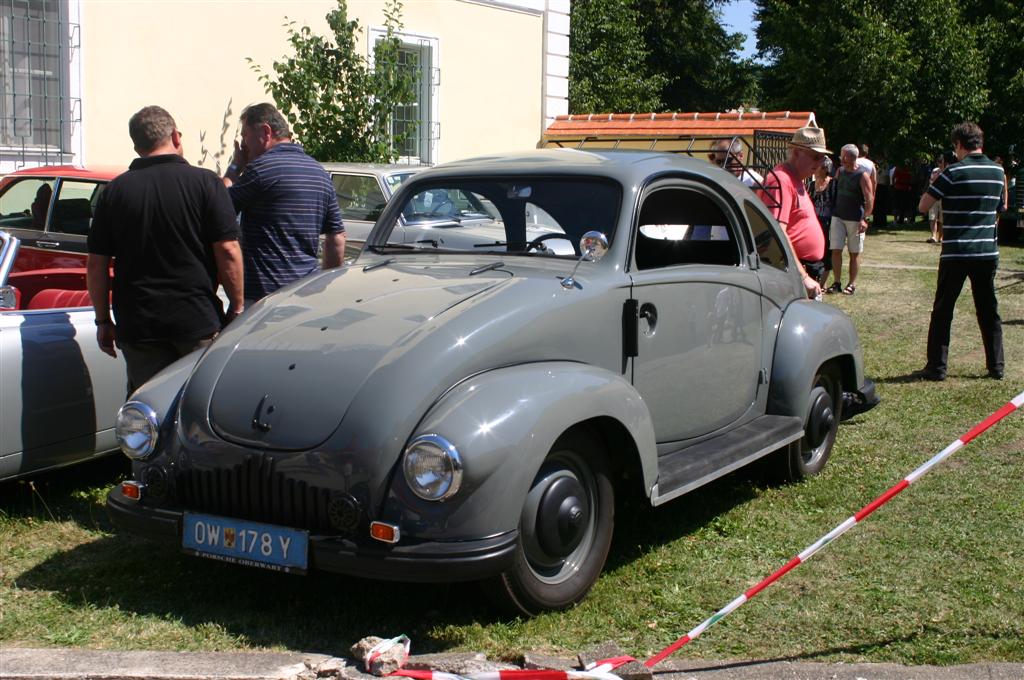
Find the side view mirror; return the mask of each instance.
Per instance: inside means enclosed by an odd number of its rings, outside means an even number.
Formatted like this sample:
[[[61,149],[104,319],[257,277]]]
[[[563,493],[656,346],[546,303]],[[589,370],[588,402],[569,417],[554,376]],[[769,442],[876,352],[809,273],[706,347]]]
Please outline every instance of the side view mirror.
[[[607,251],[609,246],[608,240],[604,233],[596,231],[588,231],[582,237],[580,243],[581,256],[589,261],[598,261],[603,258]]]
[[[17,292],[13,286],[0,286],[0,310],[13,310],[18,308],[18,297]]]
[[[581,262],[586,261],[596,262],[603,258],[607,251],[609,246],[607,236],[601,232],[597,231],[588,231],[581,237],[580,244],[581,255],[576,264],[571,274],[561,280],[562,287],[566,289],[579,288],[581,287],[579,283],[575,281],[574,276]]]

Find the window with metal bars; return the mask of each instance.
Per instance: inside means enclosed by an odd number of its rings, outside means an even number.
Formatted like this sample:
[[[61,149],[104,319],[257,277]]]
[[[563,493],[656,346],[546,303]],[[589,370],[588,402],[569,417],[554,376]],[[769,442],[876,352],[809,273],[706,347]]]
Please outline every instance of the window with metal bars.
[[[440,136],[440,124],[435,120],[437,113],[436,95],[439,84],[439,70],[435,67],[437,44],[436,39],[400,34],[399,65],[413,80],[413,98],[409,101],[398,105],[394,108],[391,127],[401,162],[417,164],[431,164],[437,161],[437,141]]]
[[[53,151],[59,154],[70,146],[70,99],[68,95],[68,54],[70,47],[66,2],[62,0],[0,0],[0,147]]]
[[[409,102],[397,105],[394,110],[392,120],[392,134],[398,145],[398,152],[401,157],[414,158],[422,158],[423,142],[420,133],[423,105],[422,98],[422,51],[404,43],[399,50],[398,58],[399,68],[407,73],[413,80],[414,99]]]

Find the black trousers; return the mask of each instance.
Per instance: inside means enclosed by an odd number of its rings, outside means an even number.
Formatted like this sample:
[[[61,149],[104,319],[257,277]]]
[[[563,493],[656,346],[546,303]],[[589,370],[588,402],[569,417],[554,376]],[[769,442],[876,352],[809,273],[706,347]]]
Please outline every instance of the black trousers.
[[[936,292],[928,334],[927,351],[928,367],[942,375],[946,374],[951,326],[955,305],[966,279],[970,279],[976,314],[982,337],[988,369],[1003,372],[1004,363],[1001,320],[998,312],[994,281],[998,258],[991,258],[974,261],[940,260]]]
[[[148,340],[118,343],[118,346],[122,351],[126,364],[128,382],[127,393],[129,397],[135,390],[173,362],[197,349],[209,346],[216,334],[205,338],[184,340]]]

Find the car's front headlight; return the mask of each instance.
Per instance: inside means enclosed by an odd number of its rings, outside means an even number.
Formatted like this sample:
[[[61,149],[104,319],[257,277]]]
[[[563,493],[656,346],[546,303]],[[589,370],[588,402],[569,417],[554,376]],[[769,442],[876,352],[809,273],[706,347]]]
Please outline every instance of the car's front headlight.
[[[157,416],[153,409],[144,403],[136,401],[129,401],[120,408],[117,417],[115,427],[115,435],[121,450],[130,458],[138,460],[145,459],[155,451],[157,441],[159,425]]]
[[[411,442],[404,452],[403,468],[407,484],[417,496],[425,500],[434,501],[442,501],[454,495],[461,485],[463,470],[462,460],[455,446],[439,435],[427,434],[418,437]]]

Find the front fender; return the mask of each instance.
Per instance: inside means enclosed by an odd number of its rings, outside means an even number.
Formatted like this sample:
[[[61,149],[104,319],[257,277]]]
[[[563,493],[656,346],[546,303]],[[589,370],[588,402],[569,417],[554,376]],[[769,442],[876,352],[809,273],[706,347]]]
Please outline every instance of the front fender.
[[[822,365],[836,359],[841,372],[844,390],[856,390],[865,385],[862,350],[857,333],[849,317],[841,311],[829,305],[807,300],[798,300],[789,305],[784,313],[776,341],[768,401],[767,412],[776,415],[792,415],[805,419],[809,409],[808,399],[815,374]]]
[[[630,435],[640,458],[644,488],[648,491],[656,481],[656,448],[653,428],[646,404],[628,381],[606,370],[586,364],[563,362],[543,362],[506,367],[478,374],[451,388],[433,405],[412,434],[412,438],[430,433],[446,437],[459,451],[465,467],[460,491],[445,502],[428,502],[415,497],[407,487],[399,458],[382,514],[384,520],[400,525],[403,536],[442,540],[470,540],[517,529],[522,505],[534,476],[557,438],[575,424],[595,418],[616,419]],[[612,450],[609,455],[633,455]]]
[[[147,405],[154,410],[160,423],[165,423],[168,415],[172,415],[177,403],[178,396],[196,364],[204,353],[205,349],[199,349],[182,357],[163,369],[129,396],[129,401],[139,401]]]

